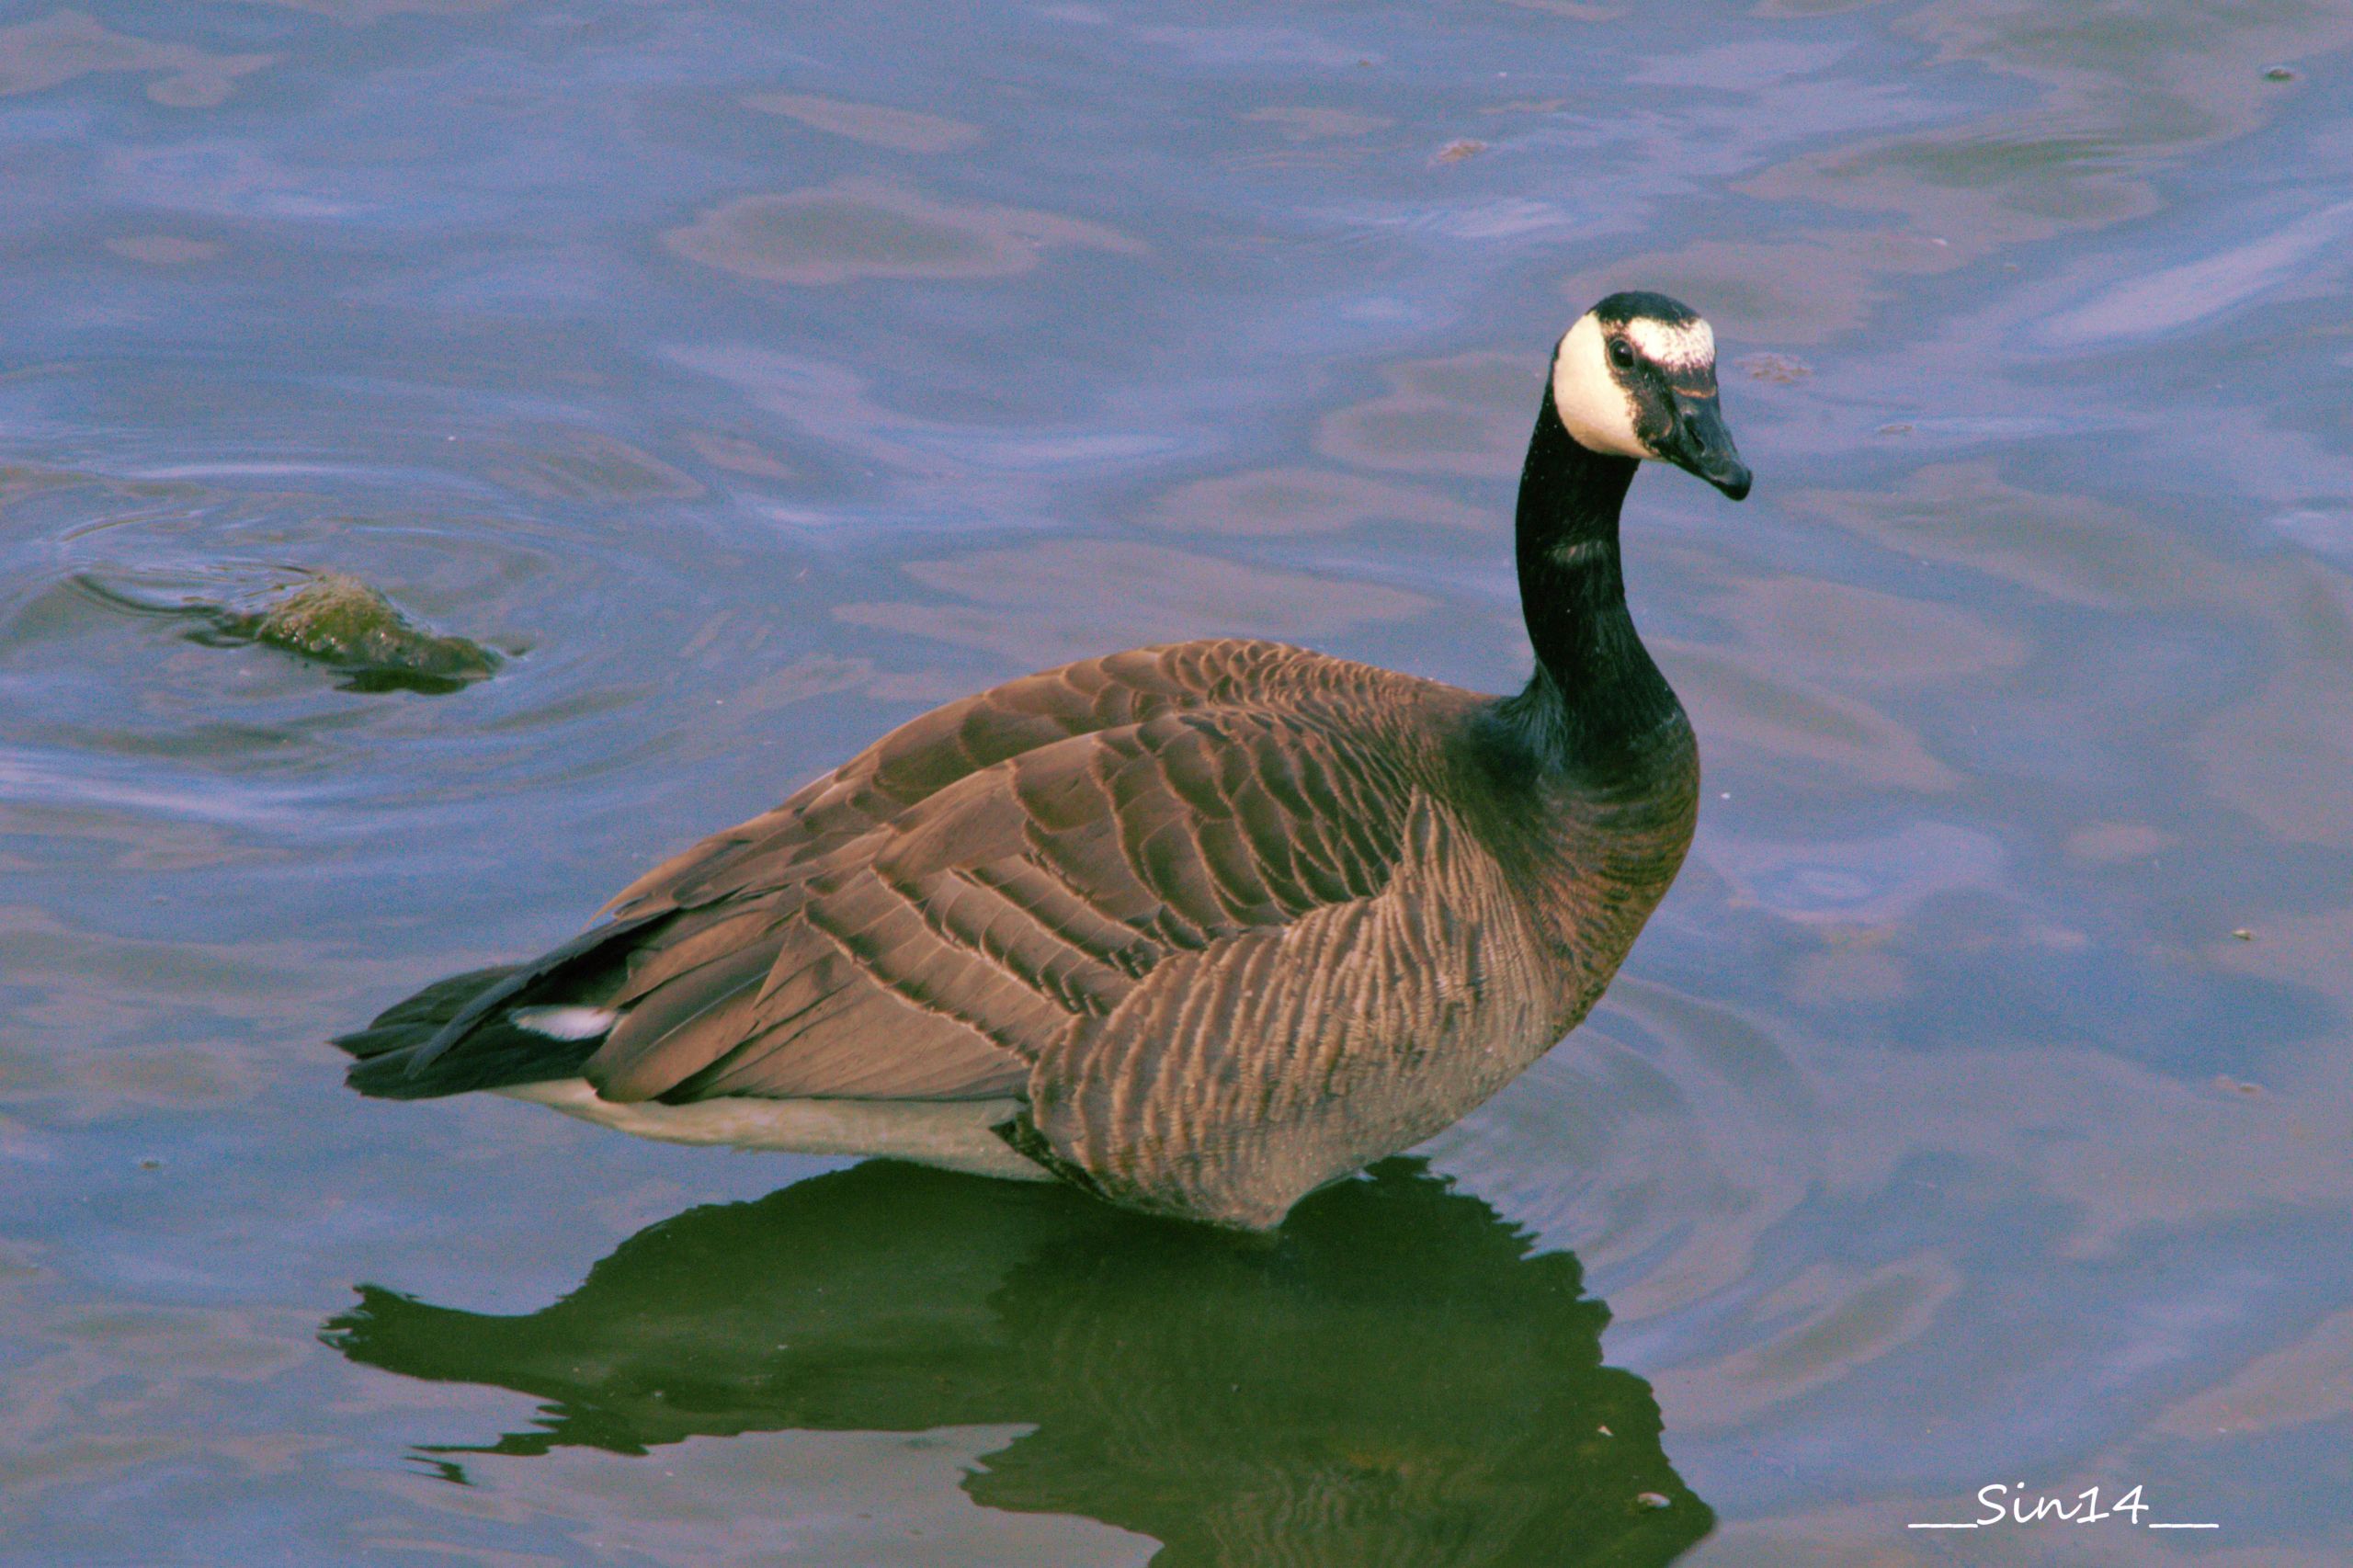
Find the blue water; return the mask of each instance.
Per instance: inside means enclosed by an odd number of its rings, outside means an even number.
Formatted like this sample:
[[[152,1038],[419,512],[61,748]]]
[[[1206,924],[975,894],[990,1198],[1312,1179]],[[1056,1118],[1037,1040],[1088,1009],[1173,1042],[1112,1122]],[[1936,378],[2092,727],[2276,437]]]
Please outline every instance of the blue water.
[[[303,0],[0,11],[0,1562],[1473,1562],[2332,1564],[2353,1559],[2353,684],[2352,294],[2353,6],[1686,5],[779,6]],[[384,1106],[348,1096],[325,1039],[433,977],[550,946],[656,858],[755,811],[927,705],[1065,657],[1172,637],[1248,631],[1496,690],[1526,671],[1507,541],[1512,487],[1552,339],[1616,286],[1674,292],[1716,324],[1728,417],[1759,481],[1740,508],[1672,472],[1638,482],[1625,528],[1635,613],[1699,729],[1708,782],[1693,859],[1590,1024],[1412,1166],[1339,1192],[1268,1256],[1194,1255],[1032,1191],[636,1143],[508,1102]],[[510,656],[460,693],[365,692],[269,647],[211,647],[90,589],[227,604],[327,568],[364,577],[421,621]],[[1993,1483],[2060,1495],[2143,1486],[2150,1520],[1937,1532]]]

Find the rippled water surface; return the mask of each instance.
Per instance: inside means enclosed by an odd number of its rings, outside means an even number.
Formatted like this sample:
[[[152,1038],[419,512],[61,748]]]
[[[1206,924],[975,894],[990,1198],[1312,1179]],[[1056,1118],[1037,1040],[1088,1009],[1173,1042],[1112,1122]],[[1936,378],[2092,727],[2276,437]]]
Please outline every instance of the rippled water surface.
[[[2340,1564],[2353,1559],[2353,480],[2345,380],[2353,354],[2353,6],[1904,3],[797,6],[331,0],[0,9],[0,1562],[45,1563],[1708,1563]],[[1137,1225],[1052,1188],[638,1143],[506,1101],[391,1106],[349,1096],[324,1039],[430,978],[551,945],[655,857],[747,814],[932,702],[1065,657],[1179,635],[1259,632],[1495,690],[1524,676],[1507,517],[1550,341],[1597,294],[1625,284],[1676,292],[1713,318],[1756,497],[1737,509],[1678,473],[1645,474],[1626,522],[1631,598],[1700,731],[1709,779],[1693,860],[1591,1023],[1479,1114],[1409,1161],[1317,1197],[1262,1251]],[[328,571],[372,584],[420,626],[487,649],[488,678],[383,690],[204,621]],[[2059,1494],[2140,1486],[2165,1534],[2123,1522],[1944,1532],[1991,1483]]]

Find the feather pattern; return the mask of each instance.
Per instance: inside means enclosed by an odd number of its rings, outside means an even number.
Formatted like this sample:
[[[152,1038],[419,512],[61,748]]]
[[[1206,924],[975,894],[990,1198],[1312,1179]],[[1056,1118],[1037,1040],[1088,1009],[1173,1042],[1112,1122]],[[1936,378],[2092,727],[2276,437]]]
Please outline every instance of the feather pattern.
[[[1308,1188],[1443,1128],[1528,1065],[1590,1006],[1679,857],[1696,790],[1688,742],[1670,747],[1669,788],[1619,803],[1563,800],[1542,781],[1499,784],[1477,722],[1487,699],[1452,687],[1266,642],[1226,641],[1141,650],[1031,676],[913,721],[782,804],[640,877],[610,906],[628,930],[588,977],[565,970],[561,998],[522,985],[507,1002],[608,1008],[621,1020],[590,1054],[551,1052],[548,1077],[583,1075],[605,1101],[689,1104],[714,1097],[1020,1101],[1048,1158],[1128,1205],[1256,1225],[1270,1223]],[[461,1038],[437,1041],[424,1071],[472,1079]]]

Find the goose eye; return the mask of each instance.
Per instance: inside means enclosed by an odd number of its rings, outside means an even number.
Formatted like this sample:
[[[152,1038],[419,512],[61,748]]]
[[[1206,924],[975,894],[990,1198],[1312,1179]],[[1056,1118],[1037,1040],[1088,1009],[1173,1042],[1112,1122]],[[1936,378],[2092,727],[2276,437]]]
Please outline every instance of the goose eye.
[[[1612,363],[1621,368],[1631,368],[1634,362],[1634,353],[1627,339],[1616,338],[1609,341],[1608,351]]]

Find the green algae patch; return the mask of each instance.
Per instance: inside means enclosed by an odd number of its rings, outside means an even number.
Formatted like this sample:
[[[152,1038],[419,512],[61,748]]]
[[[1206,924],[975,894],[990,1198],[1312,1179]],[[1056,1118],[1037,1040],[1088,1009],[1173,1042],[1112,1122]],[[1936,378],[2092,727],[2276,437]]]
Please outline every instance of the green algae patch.
[[[219,640],[253,642],[283,650],[352,676],[347,687],[361,690],[406,689],[439,693],[455,690],[494,674],[503,661],[494,651],[459,637],[436,633],[415,623],[381,593],[355,577],[322,572],[260,613],[216,612],[214,633]]]
[[[119,608],[193,619],[200,623],[188,633],[190,640],[215,648],[258,644],[280,650],[347,676],[342,688],[368,692],[404,690],[430,694],[449,694],[494,675],[505,661],[498,652],[460,637],[438,633],[415,622],[381,591],[347,574],[322,570],[306,575],[277,596],[241,607],[188,599],[170,605],[137,597],[88,578],[79,580],[82,589]]]

